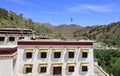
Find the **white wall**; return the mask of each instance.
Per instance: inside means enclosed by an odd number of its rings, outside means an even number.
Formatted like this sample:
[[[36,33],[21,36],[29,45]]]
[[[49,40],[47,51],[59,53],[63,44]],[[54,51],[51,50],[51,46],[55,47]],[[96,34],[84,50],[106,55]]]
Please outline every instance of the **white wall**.
[[[26,74],[23,74],[23,69],[24,64],[33,64],[32,75],[37,76],[41,75],[42,76],[45,76],[45,75],[50,76],[52,73],[52,69],[51,65],[55,63],[60,63],[64,64],[62,66],[62,74],[64,75],[68,74],[67,71],[68,71],[67,68],[67,63],[74,63],[76,64],[75,68],[75,72],[74,72],[70,74],[69,72],[69,76],[81,76],[79,75],[85,76],[94,75],[94,68],[93,64],[94,66],[93,62],[94,64],[93,57],[93,48],[91,47],[82,47],[76,48],[79,46],[68,47],[64,48],[66,47],[55,47],[53,46],[52,48],[48,46],[44,47],[34,46],[28,46],[26,47],[18,47],[18,56],[16,69],[16,73],[22,74],[26,76]],[[42,75],[39,73],[38,74],[37,68],[38,70],[38,65],[41,63],[48,63],[47,73],[46,73],[43,75]],[[23,57],[24,53],[24,49],[34,49],[33,52],[33,57],[30,59],[26,59],[25,61]],[[52,57],[53,55],[52,49],[62,49],[63,51],[61,55],[61,58],[58,60],[56,60]],[[48,54],[47,58],[44,59],[38,58],[39,49],[48,49]],[[70,48],[68,49],[72,48],[70,49],[76,49],[75,56],[75,58],[71,60],[71,59],[66,58],[67,54],[67,49]],[[81,68],[80,64],[83,62],[87,62],[91,65],[89,66],[88,67],[88,72],[85,73],[81,72]],[[83,59],[81,55],[80,49],[89,49],[88,56],[88,58]]]
[[[11,58],[4,58],[6,59],[2,58],[4,59],[0,59],[0,76],[13,76],[13,59]]]

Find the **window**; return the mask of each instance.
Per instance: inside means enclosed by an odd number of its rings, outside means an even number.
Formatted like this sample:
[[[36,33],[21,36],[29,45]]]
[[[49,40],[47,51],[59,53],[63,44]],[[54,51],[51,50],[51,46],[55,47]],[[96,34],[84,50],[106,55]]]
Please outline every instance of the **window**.
[[[47,56],[47,52],[41,52],[41,58],[46,58]]]
[[[45,67],[40,67],[40,73],[45,73],[47,71],[47,67],[43,66]]]
[[[22,37],[19,37],[20,40],[25,38],[21,36]]]
[[[26,49],[24,50],[25,54],[24,52],[24,58],[28,59],[31,58],[32,58],[33,50],[34,49]]]
[[[30,37],[31,40],[36,40],[36,38],[34,37]]]
[[[32,52],[26,52],[26,58],[32,58]]]
[[[88,67],[86,66],[82,66],[82,71],[84,72],[88,71]]]
[[[15,37],[9,37],[9,41],[15,41]]]
[[[88,54],[87,52],[82,52],[82,56],[83,58],[87,58]]]
[[[69,58],[74,58],[74,52],[69,52],[68,55]]]
[[[54,52],[54,58],[60,58],[61,54],[61,52]]]
[[[68,69],[69,72],[74,72],[74,66],[69,66]]]
[[[24,67],[24,73],[32,73],[32,64],[25,64]]]
[[[26,68],[26,73],[31,73],[32,72],[32,68]]]
[[[60,66],[56,66],[58,67],[53,67],[53,76],[55,75],[56,76],[61,76],[62,72],[62,67]]]
[[[47,68],[48,64],[39,64],[38,68],[38,72],[41,73],[46,73],[47,72]]]
[[[4,41],[5,37],[0,37],[0,41]]]

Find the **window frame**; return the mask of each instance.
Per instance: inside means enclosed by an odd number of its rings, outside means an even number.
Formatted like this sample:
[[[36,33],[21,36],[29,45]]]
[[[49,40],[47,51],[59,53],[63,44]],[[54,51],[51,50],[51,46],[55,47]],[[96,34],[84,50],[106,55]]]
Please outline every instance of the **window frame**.
[[[32,68],[26,68],[25,69],[25,73],[32,73]],[[28,71],[26,70],[28,69]]]
[[[40,52],[40,58],[47,58],[47,52]]]
[[[24,39],[25,37],[24,36],[20,36],[19,39],[20,40]]]
[[[32,73],[33,67],[33,65],[31,64],[25,64],[23,68],[23,73],[28,74],[28,73]]]
[[[88,52],[82,52],[82,58],[87,58],[88,56]]]
[[[68,58],[74,58],[75,54],[75,52],[68,52]],[[70,55],[70,53],[71,53],[71,54]],[[72,53],[73,53],[73,54],[72,55]]]
[[[33,57],[33,53],[34,49],[24,49],[24,58],[27,59],[31,59]],[[28,55],[30,52],[31,54],[31,56],[29,58]]]
[[[88,66],[82,66],[82,72],[87,72],[88,70]]]
[[[47,66],[41,66],[40,69],[40,73],[46,73],[47,71]]]
[[[25,52],[25,55],[26,59],[31,59],[33,55],[33,52],[29,52]],[[26,57],[28,56],[28,53],[31,53],[30,57]]]
[[[3,37],[0,37],[1,38],[3,38],[3,40],[0,39],[0,42],[3,42],[5,39],[4,35]]]
[[[68,72],[74,72],[75,70],[75,66],[68,66]]]
[[[9,37],[8,36],[8,40],[11,42],[15,41],[15,39],[15,37]],[[11,38],[13,38],[14,40],[11,40]]]
[[[61,52],[54,52],[54,58],[61,58]]]

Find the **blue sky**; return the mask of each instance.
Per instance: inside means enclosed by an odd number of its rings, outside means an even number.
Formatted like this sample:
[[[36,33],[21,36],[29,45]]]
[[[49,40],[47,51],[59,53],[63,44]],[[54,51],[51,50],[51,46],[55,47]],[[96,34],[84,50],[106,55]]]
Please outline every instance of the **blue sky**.
[[[12,10],[12,11],[17,13],[18,14],[22,13],[24,17],[27,18],[31,18],[33,21],[43,23],[50,23],[54,25],[65,24],[78,24],[82,26],[96,25],[99,24],[99,25],[104,24],[108,24],[112,22],[115,22],[120,21],[120,0],[0,0],[0,7],[8,10]],[[69,20],[72,18],[73,18],[73,21]]]

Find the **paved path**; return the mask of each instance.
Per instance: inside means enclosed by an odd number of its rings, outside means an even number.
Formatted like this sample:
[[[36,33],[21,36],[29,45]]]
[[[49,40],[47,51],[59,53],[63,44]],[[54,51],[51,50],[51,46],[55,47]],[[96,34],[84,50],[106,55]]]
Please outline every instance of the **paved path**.
[[[108,75],[104,72],[102,71],[104,70],[100,69],[101,68],[95,65],[94,66],[94,70],[96,75],[99,76],[110,76]]]

